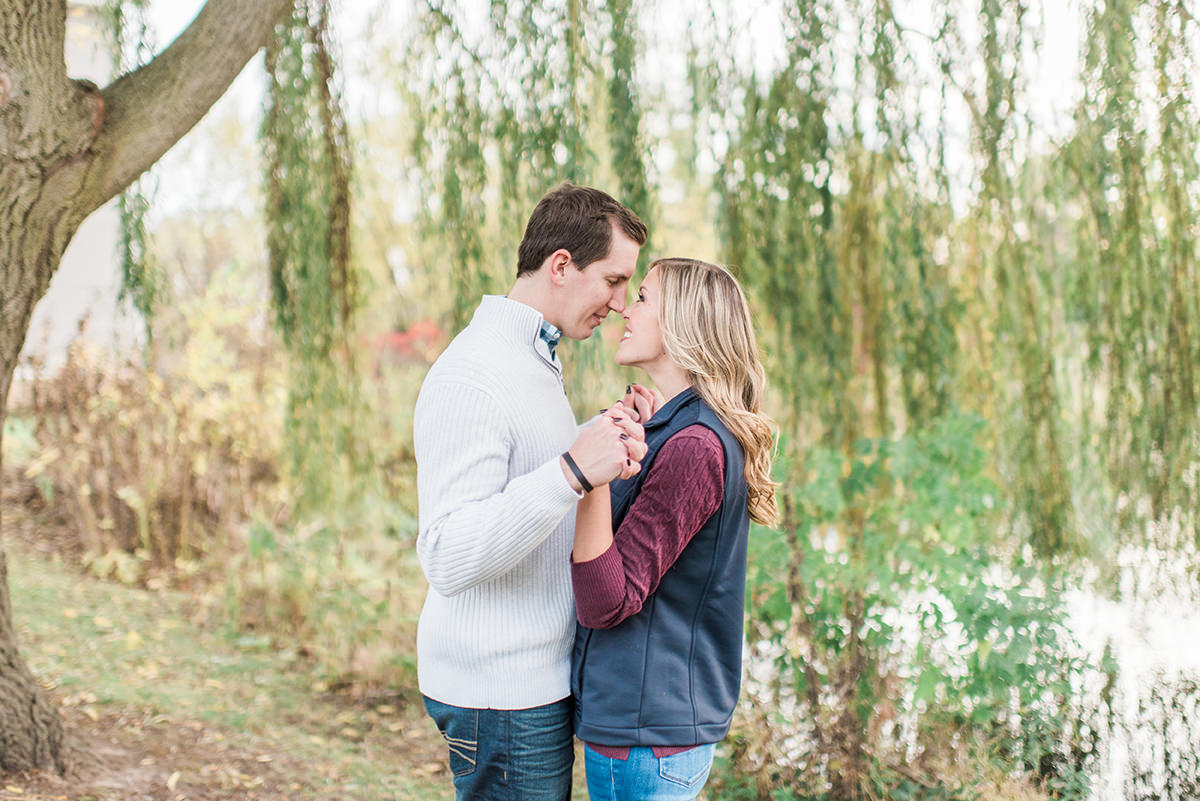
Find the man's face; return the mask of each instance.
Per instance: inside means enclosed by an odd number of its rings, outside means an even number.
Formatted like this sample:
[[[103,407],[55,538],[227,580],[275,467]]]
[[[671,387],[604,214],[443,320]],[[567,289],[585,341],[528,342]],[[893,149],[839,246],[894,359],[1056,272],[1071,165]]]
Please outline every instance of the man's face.
[[[636,267],[640,246],[614,226],[611,248],[607,256],[590,264],[581,271],[572,264],[568,264],[565,271],[559,327],[565,336],[578,340],[587,339],[602,322],[610,311],[620,313],[624,310],[627,287]]]

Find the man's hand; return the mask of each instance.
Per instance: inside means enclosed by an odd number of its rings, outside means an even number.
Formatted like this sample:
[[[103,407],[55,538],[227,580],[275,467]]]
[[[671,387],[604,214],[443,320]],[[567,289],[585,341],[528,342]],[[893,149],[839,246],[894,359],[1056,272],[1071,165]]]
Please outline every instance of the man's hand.
[[[632,420],[627,410],[618,402],[582,431],[568,452],[592,488],[609,483],[612,479],[633,477],[640,469],[640,461],[647,451],[642,426]],[[584,489],[565,461],[561,460],[563,472],[571,486],[579,490]]]

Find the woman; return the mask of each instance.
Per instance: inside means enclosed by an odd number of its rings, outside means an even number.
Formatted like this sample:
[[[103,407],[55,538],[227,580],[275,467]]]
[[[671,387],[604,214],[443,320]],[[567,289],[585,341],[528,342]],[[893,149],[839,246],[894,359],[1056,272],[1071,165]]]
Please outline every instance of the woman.
[[[708,777],[716,743],[726,736],[739,692],[748,520],[773,525],[778,517],[770,471],[773,442],[772,422],[759,410],[764,381],[746,300],[734,277],[723,268],[691,259],[665,259],[654,262],[634,301],[622,313],[627,328],[616,355],[617,363],[643,368],[662,394],[661,402],[646,404],[647,393],[638,386],[607,414],[616,417],[626,414],[644,424],[647,450],[638,475],[591,491],[579,503],[571,569],[579,620],[572,668],[577,736],[583,741],[590,799],[695,799]]]

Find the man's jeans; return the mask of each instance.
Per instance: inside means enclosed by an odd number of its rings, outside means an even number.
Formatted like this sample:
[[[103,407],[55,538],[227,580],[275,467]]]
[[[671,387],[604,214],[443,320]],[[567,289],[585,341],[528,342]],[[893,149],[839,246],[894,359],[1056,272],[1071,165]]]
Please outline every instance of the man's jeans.
[[[426,697],[425,705],[448,747],[450,768],[458,801],[566,801],[570,798],[573,760],[572,702],[570,698],[548,705],[523,710],[497,710],[464,708],[448,705]]]
[[[699,745],[679,754],[656,758],[651,747],[633,747],[625,761],[603,756],[589,747],[585,747],[586,780],[591,801],[690,801],[698,796],[708,777],[714,758],[715,744]]]

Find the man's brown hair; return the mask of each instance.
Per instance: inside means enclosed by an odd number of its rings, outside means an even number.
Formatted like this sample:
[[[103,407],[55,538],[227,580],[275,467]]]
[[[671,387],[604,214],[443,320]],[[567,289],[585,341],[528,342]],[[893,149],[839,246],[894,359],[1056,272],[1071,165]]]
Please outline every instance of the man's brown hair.
[[[635,213],[601,190],[567,182],[543,196],[531,214],[518,253],[518,278],[536,271],[550,254],[559,249],[567,249],[578,269],[582,270],[592,263],[607,256],[611,248],[614,225],[639,246],[644,245],[648,234],[647,228]]]

